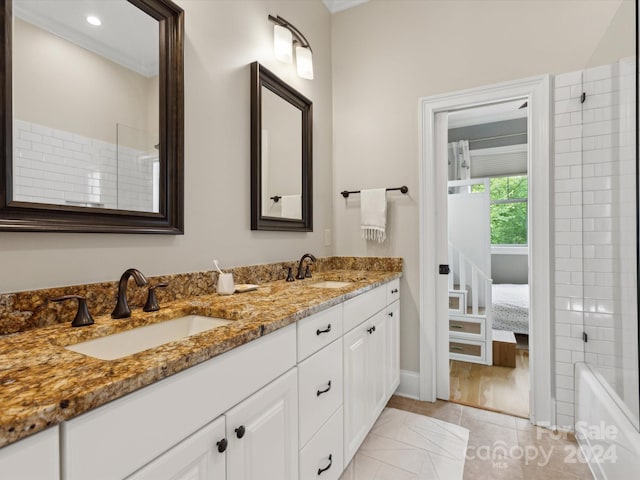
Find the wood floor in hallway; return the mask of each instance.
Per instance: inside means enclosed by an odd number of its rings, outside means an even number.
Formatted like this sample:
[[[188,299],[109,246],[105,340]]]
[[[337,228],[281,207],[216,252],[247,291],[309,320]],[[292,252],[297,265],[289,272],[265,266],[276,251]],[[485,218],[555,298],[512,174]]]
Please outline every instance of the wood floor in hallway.
[[[466,405],[508,414],[525,418],[529,418],[529,356],[527,350],[517,349],[516,354],[516,368],[483,365],[455,360],[450,360],[450,401]]]

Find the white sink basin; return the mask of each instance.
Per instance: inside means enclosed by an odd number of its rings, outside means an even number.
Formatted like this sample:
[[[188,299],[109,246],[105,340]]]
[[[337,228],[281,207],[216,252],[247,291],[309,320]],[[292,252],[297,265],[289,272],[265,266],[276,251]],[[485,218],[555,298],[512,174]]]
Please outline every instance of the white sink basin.
[[[103,360],[113,360],[127,356],[177,340],[231,323],[231,320],[195,315],[191,315],[142,327],[64,347],[68,350],[80,353]]]
[[[314,283],[309,285],[309,286],[317,288],[331,288],[329,289],[342,288],[348,286],[352,284],[352,282],[336,281],[319,281],[321,282]]]

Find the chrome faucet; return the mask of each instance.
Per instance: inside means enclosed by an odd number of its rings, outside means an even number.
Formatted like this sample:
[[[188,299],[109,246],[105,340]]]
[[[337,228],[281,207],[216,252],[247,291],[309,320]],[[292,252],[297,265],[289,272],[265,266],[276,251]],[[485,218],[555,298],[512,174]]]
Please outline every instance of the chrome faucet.
[[[308,265],[303,275],[303,271],[304,264],[305,259],[309,259],[312,263],[316,261],[316,257],[310,253],[305,253],[301,258],[299,262],[297,274],[295,278],[299,280],[306,278],[311,278],[310,270]]]
[[[138,269],[130,268],[123,273],[119,281],[117,300],[117,303],[115,308],[111,314],[111,317],[115,319],[130,317],[131,311],[127,302],[126,294],[129,277],[133,277],[138,286],[144,286],[148,284],[148,280]]]

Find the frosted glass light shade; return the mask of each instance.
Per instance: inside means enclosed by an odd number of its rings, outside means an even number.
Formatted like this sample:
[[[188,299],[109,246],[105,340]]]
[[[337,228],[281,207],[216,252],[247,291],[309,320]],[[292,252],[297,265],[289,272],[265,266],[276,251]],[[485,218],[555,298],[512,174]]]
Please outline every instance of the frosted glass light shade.
[[[300,77],[311,80],[314,78],[312,55],[311,49],[300,46],[296,46],[296,54],[297,72]]]
[[[274,25],[274,54],[277,60],[287,63],[292,63],[293,59],[292,48],[292,33],[286,28],[278,25]]]

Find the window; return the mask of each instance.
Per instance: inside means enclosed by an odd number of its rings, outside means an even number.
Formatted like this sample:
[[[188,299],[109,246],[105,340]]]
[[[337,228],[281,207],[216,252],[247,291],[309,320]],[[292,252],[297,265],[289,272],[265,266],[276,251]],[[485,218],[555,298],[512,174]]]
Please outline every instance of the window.
[[[490,203],[491,245],[527,245],[528,191],[528,180],[527,175],[521,176],[495,177],[490,178]],[[480,191],[475,185],[472,191]]]

